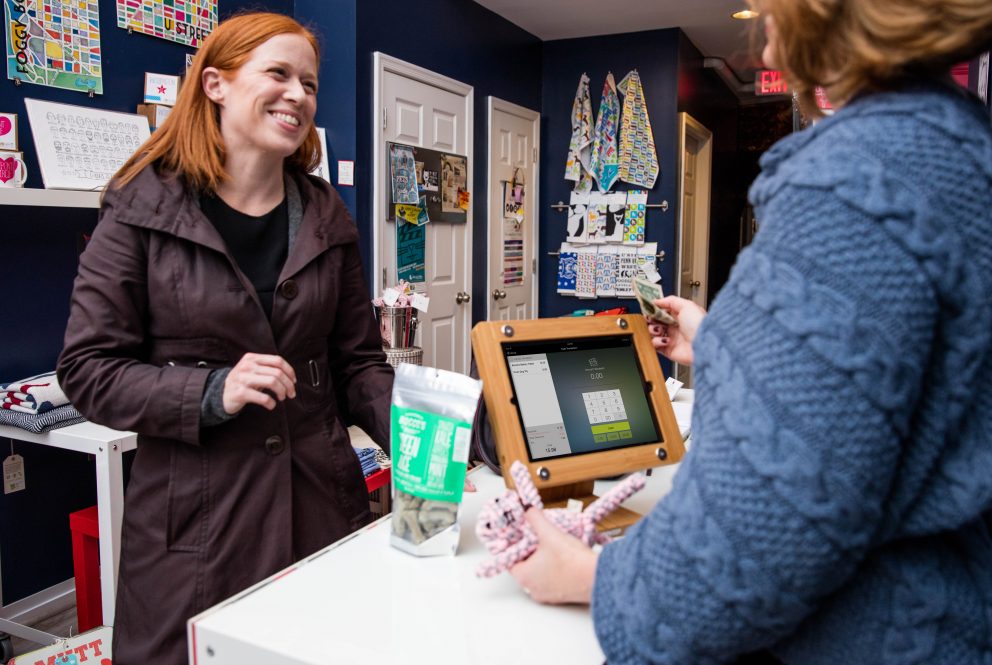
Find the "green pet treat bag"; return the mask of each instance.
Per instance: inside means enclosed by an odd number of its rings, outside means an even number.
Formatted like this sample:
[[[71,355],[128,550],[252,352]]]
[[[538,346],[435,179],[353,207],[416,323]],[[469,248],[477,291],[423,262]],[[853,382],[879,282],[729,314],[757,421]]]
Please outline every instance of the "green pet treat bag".
[[[482,386],[481,382],[461,374],[402,363],[397,369],[392,393],[391,430],[393,501],[391,542],[395,547],[419,556],[455,554],[459,541],[458,511],[464,487],[471,437],[471,428]]]

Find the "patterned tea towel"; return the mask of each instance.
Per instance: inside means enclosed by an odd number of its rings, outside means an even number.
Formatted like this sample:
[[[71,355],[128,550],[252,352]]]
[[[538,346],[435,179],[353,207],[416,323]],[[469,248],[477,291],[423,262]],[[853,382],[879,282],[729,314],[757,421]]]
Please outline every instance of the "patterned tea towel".
[[[587,243],[600,244],[605,242],[605,237],[607,205],[605,195],[601,192],[592,192],[589,196],[589,203],[586,214],[586,236],[585,240]]]
[[[28,414],[10,410],[0,409],[0,424],[12,426],[35,433],[40,433],[78,423],[86,420],[72,404],[67,404],[36,415]]]
[[[639,190],[630,190],[627,194],[626,212],[624,221],[623,242],[626,245],[642,246],[645,240],[647,191]]]
[[[69,403],[68,399],[60,387],[54,371],[7,383],[0,383],[0,409],[6,409],[31,414],[39,414]]]
[[[573,191],[570,195],[569,209],[568,213],[567,226],[566,241],[570,243],[586,244],[587,240],[586,220],[590,194]]]
[[[619,92],[624,95],[623,113],[620,126],[619,169],[619,178],[626,182],[649,189],[653,187],[659,173],[659,166],[649,117],[642,85],[637,70],[633,70],[618,84]]]
[[[616,192],[604,195],[606,203],[606,207],[604,219],[604,232],[603,237],[605,242],[618,244],[622,242],[624,237],[624,225],[627,196],[626,192]]]
[[[599,248],[597,256],[596,293],[597,297],[612,297],[617,295],[617,281],[618,275],[617,271],[618,247],[614,246],[604,246]]]
[[[571,120],[572,133],[567,156],[564,179],[572,181],[580,182],[583,176],[583,171],[589,172],[591,153],[593,123],[589,85],[589,77],[584,72],[581,76],[572,107]]]
[[[597,247],[593,246],[579,247],[577,253],[578,253],[576,269],[576,280],[575,295],[580,298],[596,298]]]
[[[575,295],[576,289],[577,249],[568,243],[561,243],[559,254],[558,271],[557,292],[562,295]]]
[[[609,72],[604,83],[596,125],[593,142],[590,170],[597,182],[600,192],[608,192],[619,177],[619,159],[617,147],[617,134],[620,111],[619,99],[612,72]]]
[[[626,246],[618,248],[616,294],[617,297],[635,297],[635,293],[633,287],[633,279],[638,273],[638,257],[636,248]]]

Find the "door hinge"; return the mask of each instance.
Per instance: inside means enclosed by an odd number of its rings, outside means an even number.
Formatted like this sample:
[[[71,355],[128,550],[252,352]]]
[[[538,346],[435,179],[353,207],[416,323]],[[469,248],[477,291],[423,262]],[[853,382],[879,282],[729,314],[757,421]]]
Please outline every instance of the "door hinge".
[[[537,260],[536,258],[532,258],[532,275],[536,275],[537,271]]]
[[[382,107],[382,128],[384,131],[387,127],[387,124],[388,112],[386,107]]]
[[[535,146],[532,150],[532,159],[533,163],[536,163],[538,159],[538,151],[536,147]]]
[[[387,268],[384,267],[382,270],[382,289],[384,290],[387,286]]]

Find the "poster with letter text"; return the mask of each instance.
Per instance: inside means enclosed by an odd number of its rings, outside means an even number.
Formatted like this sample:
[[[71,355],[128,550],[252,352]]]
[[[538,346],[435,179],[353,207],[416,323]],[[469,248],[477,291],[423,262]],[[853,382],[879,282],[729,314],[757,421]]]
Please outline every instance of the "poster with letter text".
[[[118,27],[198,48],[206,37],[215,29],[218,19],[217,0],[117,0],[117,11]]]
[[[97,0],[3,0],[7,49],[6,54],[8,79],[41,85],[102,95],[102,58],[100,44],[99,9]]]

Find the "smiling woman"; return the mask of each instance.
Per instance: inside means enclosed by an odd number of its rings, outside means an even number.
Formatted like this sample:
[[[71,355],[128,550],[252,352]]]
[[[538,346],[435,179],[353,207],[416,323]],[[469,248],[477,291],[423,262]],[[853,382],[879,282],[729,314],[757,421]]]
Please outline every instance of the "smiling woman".
[[[222,23],[203,44],[169,119],[119,172],[105,194],[99,223],[80,262],[58,374],[65,392],[88,420],[140,434],[125,503],[113,652],[117,662],[175,665],[186,662],[185,621],[190,617],[355,530],[371,519],[363,476],[342,421],[354,422],[387,450],[393,370],[385,360],[362,275],[355,226],[337,193],[324,181],[307,175],[321,157],[314,125],[319,57],[315,35],[289,17],[265,13],[238,16]]]

